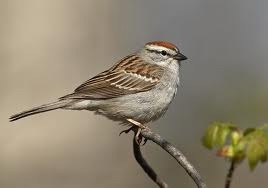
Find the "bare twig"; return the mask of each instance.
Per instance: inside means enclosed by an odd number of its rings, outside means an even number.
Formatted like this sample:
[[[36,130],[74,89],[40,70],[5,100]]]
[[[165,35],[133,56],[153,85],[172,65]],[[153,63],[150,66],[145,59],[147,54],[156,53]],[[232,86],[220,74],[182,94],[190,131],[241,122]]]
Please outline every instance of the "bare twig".
[[[207,188],[206,184],[203,181],[200,175],[193,166],[181,152],[171,144],[164,139],[158,134],[155,133],[148,129],[143,129],[140,134],[146,139],[152,141],[161,147],[173,157],[185,170],[194,181],[196,184],[198,188]],[[162,180],[157,175],[145,160],[142,156],[139,146],[137,146],[135,141],[134,139],[133,144],[135,157],[138,162],[153,181],[157,183],[161,188],[166,186],[167,188],[167,184]]]
[[[233,160],[232,159],[230,167],[228,171],[228,173],[226,177],[225,184],[225,188],[229,188],[231,183],[233,174],[235,167],[235,161]]]
[[[133,145],[134,155],[136,160],[140,165],[143,169],[154,182],[161,188],[168,188],[168,186],[155,172],[150,166],[147,162],[143,157],[140,149],[140,145],[136,143],[135,135],[133,141]]]

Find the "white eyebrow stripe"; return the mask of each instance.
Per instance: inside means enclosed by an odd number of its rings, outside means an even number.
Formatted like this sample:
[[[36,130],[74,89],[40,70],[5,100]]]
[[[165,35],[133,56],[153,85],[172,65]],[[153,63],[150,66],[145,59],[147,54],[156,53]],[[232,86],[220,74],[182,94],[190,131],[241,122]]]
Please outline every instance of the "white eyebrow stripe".
[[[179,51],[177,50],[179,49],[173,49],[175,50],[167,48],[162,46],[150,45],[146,47],[148,48],[146,49],[154,51],[159,51],[160,52],[164,50],[168,52],[170,54],[174,54]]]

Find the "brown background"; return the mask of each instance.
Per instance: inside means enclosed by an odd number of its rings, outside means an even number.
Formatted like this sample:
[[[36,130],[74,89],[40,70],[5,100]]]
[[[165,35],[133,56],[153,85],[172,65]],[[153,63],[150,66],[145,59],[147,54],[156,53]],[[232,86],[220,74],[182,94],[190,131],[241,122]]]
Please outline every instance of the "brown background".
[[[268,87],[267,82],[268,60],[268,14],[267,9],[268,1],[262,0],[251,1],[247,0],[226,1],[220,0],[169,0],[165,1],[153,0],[142,1],[120,0],[109,1],[63,0],[0,0],[0,102],[1,106],[0,123],[0,188],[63,188],[144,187],[155,187],[136,163],[132,154],[131,135],[117,136],[122,128],[115,123],[100,116],[95,116],[92,112],[56,111],[36,116],[12,123],[8,123],[8,117],[12,114],[36,105],[52,101],[58,97],[71,92],[77,86],[84,81],[107,68],[122,57],[138,49],[146,42],[154,40],[167,40],[177,44],[189,59],[182,67],[181,87],[175,100],[164,118],[154,123],[153,129],[182,150],[186,154],[203,176],[209,187],[223,187],[225,175],[228,165],[225,161],[216,157],[201,146],[200,139],[205,128],[213,120],[231,121],[244,127],[260,125],[268,122]],[[148,143],[143,149],[147,158],[163,178],[173,187],[195,187],[194,183],[176,163],[173,159],[153,144]],[[267,164],[259,166],[253,174],[249,172],[247,165],[243,163],[235,173],[233,187],[239,188],[252,187],[267,187]]]

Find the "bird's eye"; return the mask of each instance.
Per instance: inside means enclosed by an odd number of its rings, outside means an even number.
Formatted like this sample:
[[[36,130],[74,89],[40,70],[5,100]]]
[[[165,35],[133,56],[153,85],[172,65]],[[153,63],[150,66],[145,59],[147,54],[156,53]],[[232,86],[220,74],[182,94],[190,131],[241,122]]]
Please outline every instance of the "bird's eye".
[[[161,54],[164,56],[168,55],[166,54],[168,53],[164,50],[160,52],[162,53]]]

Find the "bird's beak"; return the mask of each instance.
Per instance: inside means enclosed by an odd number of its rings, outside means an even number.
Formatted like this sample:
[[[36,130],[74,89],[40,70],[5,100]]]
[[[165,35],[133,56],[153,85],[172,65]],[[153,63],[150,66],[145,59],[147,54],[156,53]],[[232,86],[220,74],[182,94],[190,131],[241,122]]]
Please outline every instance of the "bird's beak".
[[[180,53],[178,53],[174,56],[174,60],[175,59],[179,61],[187,60],[188,58],[184,55]]]

